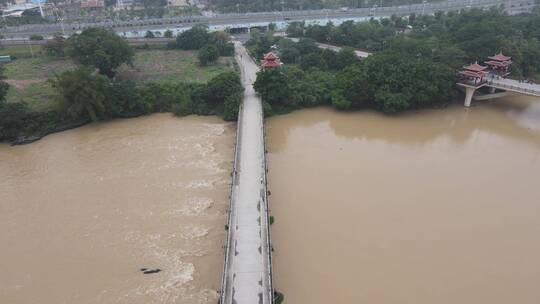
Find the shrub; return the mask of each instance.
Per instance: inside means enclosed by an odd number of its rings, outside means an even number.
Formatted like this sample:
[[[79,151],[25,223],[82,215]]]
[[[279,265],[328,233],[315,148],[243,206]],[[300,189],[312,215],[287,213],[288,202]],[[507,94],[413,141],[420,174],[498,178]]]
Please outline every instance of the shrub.
[[[217,47],[214,45],[207,45],[203,47],[198,51],[198,59],[201,65],[205,66],[206,65],[213,63],[215,63],[219,57],[219,53]]]
[[[32,35],[28,38],[31,40],[43,40],[44,38],[43,36],[35,34]]]

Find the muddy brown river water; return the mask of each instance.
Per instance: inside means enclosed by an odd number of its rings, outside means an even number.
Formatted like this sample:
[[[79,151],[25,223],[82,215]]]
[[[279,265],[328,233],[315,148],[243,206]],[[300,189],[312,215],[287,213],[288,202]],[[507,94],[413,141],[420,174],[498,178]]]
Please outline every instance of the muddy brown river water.
[[[234,125],[215,117],[194,117],[176,118],[168,114],[156,114],[151,116],[94,124],[49,136],[31,145],[12,147],[0,144],[0,303],[18,304],[169,303],[216,303],[221,280],[225,215],[233,155]],[[144,275],[139,268],[160,268],[162,272]]]
[[[309,109],[267,120],[269,158],[270,202],[275,221],[273,227],[275,287],[286,295],[285,303],[300,304],[357,303],[398,304],[512,303],[540,304],[540,114],[540,99],[517,97],[465,109],[460,106],[390,117],[371,112],[339,113],[326,108]],[[18,304],[177,303],[216,303],[222,268],[222,250],[230,168],[233,157],[234,126],[212,117],[175,118],[165,113],[151,116],[92,125],[52,135],[31,145],[14,147],[0,144],[0,303]],[[138,270],[144,267],[161,268],[161,273],[145,275]]]
[[[274,250],[274,286],[285,294],[285,304],[373,303],[382,304],[435,304],[477,303],[506,304],[511,303],[540,304],[540,165],[540,99],[516,97],[491,103],[480,103],[469,110],[457,105],[441,110],[435,110],[390,117],[371,112],[341,113],[322,108],[306,110],[272,118],[267,122],[270,204],[275,221],[272,227]]]

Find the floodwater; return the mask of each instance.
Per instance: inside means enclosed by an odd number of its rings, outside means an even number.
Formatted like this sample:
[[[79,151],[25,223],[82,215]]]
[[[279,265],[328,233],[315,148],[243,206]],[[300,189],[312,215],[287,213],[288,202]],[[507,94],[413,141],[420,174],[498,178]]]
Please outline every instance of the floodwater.
[[[371,112],[340,113],[324,108],[311,109],[271,118],[267,123],[270,205],[275,221],[272,227],[274,251],[274,286],[285,295],[285,303],[327,304],[332,303],[422,304],[488,303],[493,304],[540,304],[540,154],[540,98],[514,97],[489,103],[474,102],[477,106],[467,109],[457,105],[441,110],[429,110],[390,117]]]
[[[228,188],[234,145],[234,125],[213,117],[193,117],[177,118],[167,114],[155,114],[150,116],[95,124],[48,136],[38,142],[25,146],[0,145],[0,303],[23,304],[162,303],[216,303],[221,282]],[[160,268],[162,272],[144,275],[139,268]]]

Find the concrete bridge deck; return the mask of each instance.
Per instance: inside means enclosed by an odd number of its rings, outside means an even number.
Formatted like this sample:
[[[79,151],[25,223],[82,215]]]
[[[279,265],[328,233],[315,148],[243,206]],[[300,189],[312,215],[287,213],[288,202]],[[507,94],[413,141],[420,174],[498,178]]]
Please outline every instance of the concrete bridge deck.
[[[457,83],[457,85],[463,88],[465,93],[465,98],[464,105],[467,107],[471,106],[471,100],[483,100],[507,96],[507,95],[515,93],[533,96],[540,97],[540,84],[522,82],[508,78],[491,78],[479,84],[469,83]],[[478,89],[484,87],[489,87],[492,91],[488,94],[477,96],[475,94]],[[495,89],[503,90],[504,92],[495,93]]]
[[[533,96],[540,97],[540,84],[532,83],[521,82],[516,80],[504,78],[489,80],[486,85],[490,87],[507,91]]]
[[[237,41],[235,45],[236,58],[241,70],[243,84],[245,88],[243,105],[239,114],[234,172],[233,178],[224,271],[220,304],[273,304],[271,252],[268,210],[266,191],[266,168],[264,134],[264,120],[261,100],[256,95],[252,85],[256,78],[256,74],[259,69],[247,53],[245,48]]]

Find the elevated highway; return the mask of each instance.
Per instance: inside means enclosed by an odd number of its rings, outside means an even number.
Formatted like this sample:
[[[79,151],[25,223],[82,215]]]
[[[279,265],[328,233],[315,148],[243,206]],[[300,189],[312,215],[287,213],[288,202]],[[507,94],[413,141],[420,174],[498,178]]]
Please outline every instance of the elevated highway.
[[[535,4],[535,0],[445,0],[445,1],[396,6],[363,8],[344,10],[313,10],[235,14],[222,14],[211,17],[200,16],[123,21],[114,21],[95,23],[74,23],[35,25],[29,25],[3,28],[2,33],[6,39],[14,39],[28,37],[33,34],[48,36],[58,33],[69,35],[89,27],[103,27],[112,29],[127,37],[143,37],[148,30],[159,32],[170,30],[176,34],[199,24],[207,25],[211,30],[236,29],[248,29],[254,27],[265,27],[272,22],[280,28],[285,28],[291,21],[304,21],[308,24],[325,24],[330,21],[336,24],[349,20],[356,21],[367,20],[372,17],[379,18],[393,15],[404,16],[414,13],[418,15],[427,14],[432,14],[438,11],[454,11],[471,8],[486,8],[496,6],[504,6],[508,13],[517,14],[531,11]]]

